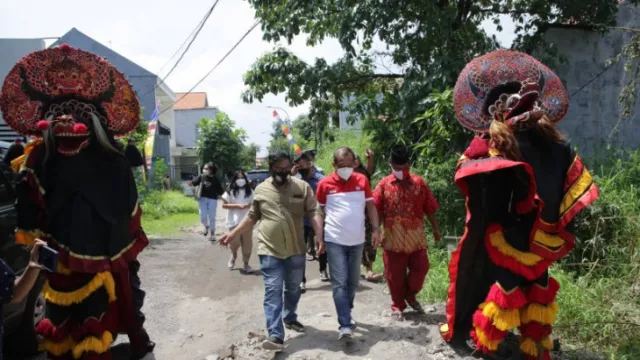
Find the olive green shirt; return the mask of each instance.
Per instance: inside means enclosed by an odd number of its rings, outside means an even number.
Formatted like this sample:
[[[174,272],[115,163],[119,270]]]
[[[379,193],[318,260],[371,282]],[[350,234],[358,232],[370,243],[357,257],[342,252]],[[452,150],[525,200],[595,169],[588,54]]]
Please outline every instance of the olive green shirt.
[[[254,221],[260,221],[257,231],[258,255],[269,255],[281,259],[285,259],[294,255],[304,255],[306,251],[306,246],[304,238],[303,221],[304,216],[313,217],[317,212],[317,203],[313,191],[309,185],[304,181],[290,176],[288,181],[279,187],[273,183],[272,178],[268,178],[255,189],[253,201],[247,216]]]

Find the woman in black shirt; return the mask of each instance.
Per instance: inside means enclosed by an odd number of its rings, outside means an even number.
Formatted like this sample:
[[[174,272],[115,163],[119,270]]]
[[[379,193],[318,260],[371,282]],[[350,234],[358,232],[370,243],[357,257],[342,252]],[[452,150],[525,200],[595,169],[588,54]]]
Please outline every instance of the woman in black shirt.
[[[223,189],[220,182],[215,176],[216,169],[214,163],[210,162],[203,166],[202,174],[192,180],[191,185],[197,187],[196,189],[195,196],[199,203],[200,215],[201,222],[205,228],[204,237],[209,236],[209,240],[215,242],[216,211],[217,209],[217,200],[223,193]]]

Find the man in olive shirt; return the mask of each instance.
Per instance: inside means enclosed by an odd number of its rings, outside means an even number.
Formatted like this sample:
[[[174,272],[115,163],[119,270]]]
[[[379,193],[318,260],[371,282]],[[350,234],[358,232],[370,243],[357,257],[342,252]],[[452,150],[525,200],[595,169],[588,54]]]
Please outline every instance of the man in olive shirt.
[[[313,190],[305,181],[290,176],[292,164],[289,155],[283,151],[269,156],[269,169],[272,176],[256,187],[253,201],[247,215],[239,225],[220,239],[220,243],[226,246],[238,235],[250,230],[260,220],[257,237],[259,258],[265,286],[264,307],[269,337],[261,344],[265,350],[283,350],[284,327],[300,332],[304,332],[304,327],[297,319],[296,309],[301,293],[299,285],[302,281],[306,262],[306,246],[304,237],[303,220],[305,216],[311,218],[318,246],[318,254],[323,254],[323,218],[316,214],[317,204]]]

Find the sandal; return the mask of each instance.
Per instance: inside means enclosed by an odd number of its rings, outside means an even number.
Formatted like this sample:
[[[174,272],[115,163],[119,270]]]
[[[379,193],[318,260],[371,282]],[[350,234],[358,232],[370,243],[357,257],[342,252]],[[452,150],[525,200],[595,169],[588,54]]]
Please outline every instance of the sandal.
[[[404,317],[403,312],[396,310],[394,310],[393,312],[392,310],[391,317],[394,319],[398,321],[403,321],[404,319]]]
[[[376,283],[381,281],[383,277],[383,274],[375,274],[371,272],[370,272],[365,276],[365,280],[371,282]]]

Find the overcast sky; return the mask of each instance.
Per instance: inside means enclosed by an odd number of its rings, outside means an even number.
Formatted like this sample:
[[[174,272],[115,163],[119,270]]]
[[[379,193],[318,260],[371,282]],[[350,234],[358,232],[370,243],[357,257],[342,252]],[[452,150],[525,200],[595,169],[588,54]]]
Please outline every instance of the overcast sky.
[[[0,38],[32,38],[59,37],[74,27],[152,72],[164,76],[171,66],[162,67],[192,31],[213,3],[213,0],[154,1],[148,0],[112,0],[105,2],[70,0],[32,0],[26,1],[0,1]],[[307,111],[308,104],[294,108],[288,107],[283,96],[267,96],[262,103],[244,104],[239,96],[244,88],[242,76],[256,59],[272,48],[273,44],[262,41],[262,33],[259,26],[245,40],[195,91],[207,91],[210,105],[219,107],[248,132],[250,142],[256,142],[264,149],[268,143],[273,117],[266,105],[284,107],[292,118]],[[167,81],[173,92],[187,92],[204,74],[210,70],[254,23],[254,13],[246,1],[236,0],[221,0],[189,51]],[[303,59],[309,61],[322,56],[332,63],[343,54],[336,40],[328,40],[316,47],[306,47],[304,38],[300,37],[289,47]],[[503,43],[510,43],[512,37],[507,33],[513,28],[507,25],[500,38]],[[489,32],[495,26],[486,26]]]

